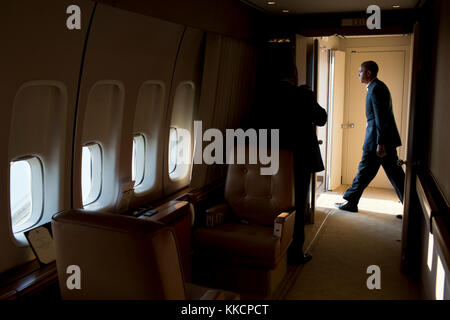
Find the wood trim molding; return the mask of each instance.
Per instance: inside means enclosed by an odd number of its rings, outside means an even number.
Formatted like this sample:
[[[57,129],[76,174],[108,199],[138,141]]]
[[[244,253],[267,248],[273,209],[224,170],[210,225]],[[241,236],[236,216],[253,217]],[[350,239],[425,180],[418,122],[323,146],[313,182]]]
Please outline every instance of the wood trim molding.
[[[423,214],[430,232],[432,233],[432,218],[437,214],[438,210],[436,205],[431,195],[430,189],[424,179],[417,175],[416,178],[416,190],[420,205],[421,205]]]
[[[433,233],[433,217],[442,216],[448,216],[450,211],[449,210],[449,206],[447,201],[444,197],[437,184],[436,181],[430,172],[422,172],[417,173],[416,180],[416,190],[417,194],[422,210],[424,217],[427,222],[430,232]]]
[[[173,200],[154,208],[158,212],[151,216],[152,217],[147,217],[143,215],[138,218],[140,219],[149,220],[166,224],[170,224],[178,219],[182,216],[188,214],[187,206],[189,202]]]
[[[37,259],[25,265],[19,267],[15,270],[14,275],[8,275],[2,279],[4,284],[0,288],[0,300],[13,300],[35,292],[37,292],[58,281],[58,278],[56,266],[56,261],[44,266],[36,267],[38,264]],[[13,279],[11,282],[10,277]],[[30,273],[30,267],[32,271]]]
[[[205,186],[190,191],[181,196],[182,197],[177,198],[177,200],[182,201],[187,201],[193,204],[195,204],[202,201],[203,200],[207,199],[210,195],[212,193],[218,191],[223,191],[223,189],[225,185],[225,178],[221,178]]]

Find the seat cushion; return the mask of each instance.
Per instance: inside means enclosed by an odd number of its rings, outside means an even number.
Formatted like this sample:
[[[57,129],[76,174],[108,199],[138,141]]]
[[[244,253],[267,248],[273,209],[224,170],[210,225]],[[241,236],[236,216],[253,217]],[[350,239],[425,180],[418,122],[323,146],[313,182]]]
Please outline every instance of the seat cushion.
[[[200,228],[195,230],[193,234],[196,253],[229,263],[236,264],[244,264],[252,266],[258,266],[271,269],[275,268],[281,258],[280,249],[280,240],[272,235],[274,227],[270,227],[258,225],[233,223],[227,223],[213,228]]]

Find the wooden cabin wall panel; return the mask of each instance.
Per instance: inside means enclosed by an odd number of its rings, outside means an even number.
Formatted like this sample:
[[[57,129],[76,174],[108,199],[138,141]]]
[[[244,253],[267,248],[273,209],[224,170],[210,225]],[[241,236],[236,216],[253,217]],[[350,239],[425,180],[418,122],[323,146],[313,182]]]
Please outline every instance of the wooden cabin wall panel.
[[[52,210],[44,210],[40,223],[48,222],[56,211],[70,208],[70,195],[71,189],[70,180],[72,153],[72,138],[77,89],[84,42],[86,37],[87,28],[94,4],[87,0],[62,0],[58,1],[46,0],[35,1],[31,0],[0,1],[0,20],[2,24],[0,35],[2,46],[0,53],[0,102],[2,115],[0,119],[0,137],[3,148],[0,152],[0,180],[3,186],[0,190],[0,272],[24,263],[34,258],[32,251],[25,243],[19,244],[12,234],[10,216],[9,171],[10,153],[7,147],[10,141],[14,141],[14,137],[10,137],[10,131],[12,112],[16,95],[20,87],[27,82],[37,81],[43,83],[58,83],[65,87],[66,93],[66,119],[56,127],[62,127],[65,132],[65,137],[63,143],[66,147],[61,159],[56,162],[50,157],[46,159],[52,163],[43,163],[44,169],[52,171],[57,170],[61,175],[56,192],[49,194],[57,204]],[[66,8],[74,3],[81,8],[81,30],[69,30],[66,26]],[[24,152],[28,149],[26,144],[22,143],[20,152]],[[24,125],[23,130],[28,130]],[[34,147],[29,145],[30,150]]]
[[[416,280],[420,282],[422,294],[426,298],[435,299],[437,257],[439,253],[435,248],[439,246],[441,256],[448,256],[448,252],[444,252],[447,245],[440,245],[436,238],[432,241],[430,234],[434,218],[430,219],[429,214],[439,216],[449,216],[448,208],[449,200],[448,189],[444,192],[444,187],[448,182],[449,178],[448,169],[445,164],[449,161],[448,126],[448,99],[442,101],[442,97],[448,96],[441,83],[443,72],[449,67],[442,54],[448,51],[448,44],[444,44],[448,36],[448,4],[439,0],[432,2],[428,1],[422,10],[422,15],[414,29],[414,60],[412,72],[411,102],[409,120],[408,152],[405,185],[405,204],[402,240],[402,269],[414,276]],[[416,183],[417,177],[421,178],[420,183]],[[442,5],[447,6],[447,10],[442,9]],[[432,256],[430,247],[434,250]]]
[[[424,239],[430,238],[431,245],[422,247],[422,289],[426,299],[450,299],[449,262],[449,240],[448,236],[450,228],[449,220],[450,188],[450,144],[448,138],[449,134],[450,110],[449,106],[450,96],[448,88],[448,72],[450,65],[448,58],[450,51],[450,44],[448,40],[450,36],[450,1],[435,1],[434,6],[435,12],[438,16],[436,28],[437,34],[434,46],[434,53],[435,57],[433,78],[431,79],[432,87],[429,103],[430,109],[430,125],[429,132],[427,168],[430,172],[430,186],[433,190],[435,202],[439,210],[436,217],[432,219],[432,237],[428,231],[421,234]],[[429,249],[433,250],[432,255],[429,251]],[[430,262],[430,269],[427,262]]]
[[[240,106],[234,109],[233,110],[233,127],[242,126],[246,128],[248,123],[246,122],[251,113],[253,107],[256,81],[256,65],[257,53],[255,48],[243,42],[239,42],[239,49],[241,53],[238,66],[238,76],[236,76],[235,89],[237,90],[235,103]]]
[[[191,138],[190,151],[192,156],[194,147],[193,120],[199,106],[200,93],[202,89],[201,82],[203,69],[204,45],[204,32],[193,28],[186,28],[182,40],[177,58],[173,77],[172,88],[170,94],[169,104],[166,117],[164,139],[165,137],[164,148],[165,148],[163,165],[164,185],[164,194],[169,195],[189,185],[190,179],[191,165],[188,166],[187,174],[179,178],[172,179],[169,175],[168,165],[169,131],[169,126],[186,129],[190,131]],[[181,105],[175,106],[175,100],[177,92],[182,84],[188,84],[192,84],[194,91],[193,109],[189,105],[190,101],[183,101]]]
[[[207,31],[241,39],[249,39],[254,35],[256,30],[255,25],[256,18],[259,13],[237,0],[195,0],[191,1],[177,0],[168,0],[164,1],[150,0],[98,0],[98,2],[108,4],[123,9],[143,14]]]
[[[448,203],[450,203],[450,143],[449,139],[450,107],[450,92],[448,89],[448,72],[450,69],[450,62],[448,58],[450,55],[450,43],[448,39],[450,39],[450,1],[441,1],[440,14],[436,52],[436,62],[434,81],[433,101],[431,119],[431,136],[429,158],[429,165],[432,172]]]
[[[202,121],[202,133],[209,128],[213,128],[213,124],[215,116],[215,106],[216,96],[219,89],[218,82],[219,78],[221,55],[222,57],[222,38],[220,35],[207,32],[205,42],[204,65],[201,83],[202,83],[202,87],[197,114],[195,116],[195,121]],[[192,173],[191,186],[200,187],[205,184],[208,166],[204,164],[197,164],[193,163]],[[196,144],[195,149],[201,149],[199,152],[203,153],[204,142],[201,146]],[[197,140],[198,136],[193,138]]]
[[[251,45],[242,41],[214,34],[208,32],[206,43],[205,63],[203,76],[198,119],[203,121],[203,132],[210,128],[218,128],[222,133],[225,141],[225,130],[240,128],[252,105],[253,97],[256,49]],[[223,178],[226,172],[226,165],[217,164],[211,165],[194,165],[191,185],[199,187],[207,184],[219,178]],[[204,148],[209,143],[203,143]]]
[[[90,207],[97,209],[116,211],[120,206],[120,186],[131,181],[131,166],[135,111],[140,88],[145,82],[154,81],[160,83],[164,90],[164,95],[158,121],[149,120],[149,124],[156,126],[153,131],[156,135],[151,137],[149,143],[152,148],[156,148],[157,162],[153,164],[155,179],[155,183],[150,190],[140,195],[135,201],[148,202],[157,199],[162,196],[163,161],[165,128],[163,120],[169,104],[169,93],[178,47],[182,37],[184,27],[180,25],[100,4],[97,7],[88,43],[80,94],[80,101],[78,110],[74,170],[74,207],[82,207],[81,186],[81,162],[82,146],[85,142],[83,136],[83,131],[86,111],[89,96],[94,85],[100,81],[116,81],[124,87],[124,102],[122,123],[118,125],[122,129],[117,146],[108,151],[111,156],[118,163],[113,164],[114,168],[108,168],[108,174],[104,176],[101,197]],[[105,144],[110,142],[98,141]]]
[[[215,117],[219,123],[217,127],[225,134],[226,129],[232,129],[243,128],[245,119],[251,109],[254,95],[254,84],[255,80],[252,76],[255,71],[255,59],[256,49],[250,45],[234,39],[226,38],[223,44],[223,51],[227,53],[222,65],[224,73],[228,72],[230,75],[224,78],[223,86],[218,86],[222,89],[223,99],[218,99],[216,107],[222,113],[222,117]],[[209,183],[213,181],[224,177],[226,173],[226,165],[216,165],[208,167],[208,175],[206,183]]]
[[[223,84],[222,98],[218,100],[218,107],[221,112],[217,118],[218,127],[223,133],[225,138],[225,133],[226,129],[232,129],[243,128],[245,117],[250,110],[252,101],[253,93],[249,88],[254,81],[250,77],[254,71],[254,49],[246,43],[229,38],[224,40],[224,52],[227,53],[222,61],[223,73],[229,73],[229,77],[224,77]],[[207,183],[224,177],[226,173],[226,165],[216,165],[208,167],[208,174]],[[247,55],[248,51],[251,54]]]
[[[425,213],[422,217],[422,223],[420,233],[421,238],[420,271],[420,282],[419,282],[422,298],[428,300],[435,300],[437,299],[450,300],[450,280],[448,276],[450,271],[449,267],[448,234],[448,224],[441,223],[443,218],[442,216],[437,216],[429,220]],[[445,233],[445,238],[442,238],[442,233]],[[430,230],[430,223],[432,226],[432,230]]]
[[[423,198],[429,198],[421,210],[423,214],[420,227],[420,232],[414,235],[421,240],[421,245],[418,249],[420,253],[420,281],[421,291],[424,299],[450,299],[448,235],[450,227],[449,221],[450,179],[450,172],[448,164],[450,160],[450,145],[448,141],[449,130],[448,125],[450,120],[449,103],[450,96],[448,92],[447,79],[447,74],[450,67],[448,60],[450,46],[448,41],[450,34],[450,3],[446,1],[429,2],[430,7],[426,11],[428,19],[424,26],[421,43],[423,52],[419,52],[419,59],[423,59],[421,67],[418,71],[427,74],[427,80],[419,79],[416,91],[420,104],[415,108],[422,113],[416,116],[416,126],[420,128],[415,135],[414,141],[423,152],[416,157],[420,160],[418,168],[420,180],[417,194],[420,203],[424,203]],[[431,211],[431,220],[425,212]],[[421,188],[426,192],[421,192]]]

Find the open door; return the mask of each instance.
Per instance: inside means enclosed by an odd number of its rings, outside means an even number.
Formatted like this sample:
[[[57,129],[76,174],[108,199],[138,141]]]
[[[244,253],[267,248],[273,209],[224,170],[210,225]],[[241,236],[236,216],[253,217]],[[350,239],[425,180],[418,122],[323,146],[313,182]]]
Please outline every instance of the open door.
[[[317,54],[317,87],[315,88],[317,97],[317,101],[320,106],[325,109],[329,115],[330,79],[330,56],[331,50],[323,46],[319,46]],[[329,150],[328,149],[328,131],[330,124],[328,120],[324,126],[318,126],[316,129],[320,152],[324,164],[325,170],[316,173],[316,196],[319,196],[322,192],[326,191],[327,180],[329,171],[327,159]]]
[[[345,52],[335,50],[331,50],[330,57],[330,80],[329,87],[330,91],[329,98],[328,123],[328,145],[327,160],[327,190],[333,190],[341,185],[342,169],[342,154],[343,132],[344,103],[345,85]]]
[[[311,75],[307,80],[312,89],[317,97],[319,66],[318,60],[319,52],[319,44],[317,39],[314,39],[313,50],[308,52],[308,56],[307,57],[308,61],[308,65],[312,66],[312,70]],[[316,200],[316,173],[311,173],[311,181],[307,199],[307,212],[305,216],[305,223],[314,224],[315,204]]]

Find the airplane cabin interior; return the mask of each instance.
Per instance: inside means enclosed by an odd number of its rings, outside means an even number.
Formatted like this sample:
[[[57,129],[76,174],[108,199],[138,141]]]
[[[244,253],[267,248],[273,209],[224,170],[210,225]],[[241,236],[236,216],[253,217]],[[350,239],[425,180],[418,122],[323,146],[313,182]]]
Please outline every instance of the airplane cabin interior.
[[[3,0],[0,5],[0,105],[1,109],[0,194],[0,300],[30,301],[97,300],[450,300],[450,180],[449,105],[450,1],[441,0],[308,1],[224,0],[161,1],[117,0]],[[295,209],[294,154],[283,149],[275,151],[271,132],[252,130],[256,115],[262,113],[261,102],[271,80],[270,66],[280,60],[291,62],[297,67],[298,84],[311,89],[317,102],[327,113],[326,125],[314,127],[324,170],[311,173],[305,212]],[[389,177],[381,167],[362,195],[356,213],[335,208],[358,173],[366,129],[366,97],[370,89],[357,76],[364,61],[375,60],[379,68],[378,77],[390,90],[393,116],[401,139],[397,164],[405,172],[403,201],[399,200]],[[304,264],[288,264],[288,251],[299,216],[305,218],[303,251],[313,258]],[[261,144],[272,138],[270,154],[245,146],[245,162],[239,162],[239,148],[228,145],[243,136],[241,143],[253,137]],[[276,118],[286,111],[275,104],[265,116]],[[262,174],[276,155],[277,167],[270,175]],[[300,126],[295,109],[287,117]],[[267,161],[263,164],[253,164],[251,155]]]

